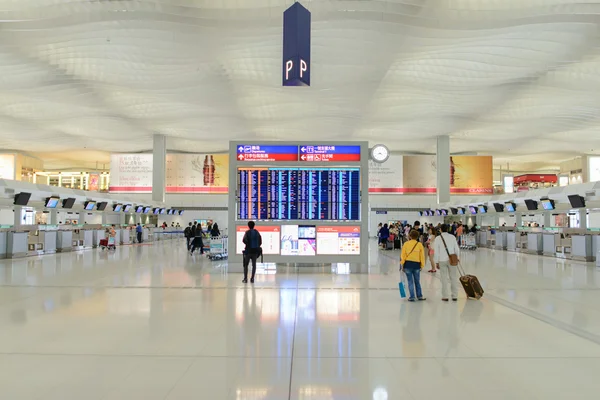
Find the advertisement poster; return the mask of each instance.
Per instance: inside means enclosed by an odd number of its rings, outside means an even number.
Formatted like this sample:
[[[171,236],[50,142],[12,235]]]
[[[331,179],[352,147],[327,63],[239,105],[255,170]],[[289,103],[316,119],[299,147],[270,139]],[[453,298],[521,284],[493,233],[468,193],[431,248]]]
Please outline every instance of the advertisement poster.
[[[589,177],[588,181],[593,182],[600,181],[600,157],[596,156],[589,156],[588,159]]]
[[[318,254],[323,255],[360,255],[360,226],[321,226],[317,228]]]
[[[316,226],[298,226],[298,255],[303,256],[312,256],[316,255]]]
[[[263,254],[280,255],[280,226],[261,226],[256,228],[262,237],[262,246]],[[236,254],[243,254],[245,247],[243,240],[245,233],[248,229],[246,226],[236,226]]]
[[[166,173],[167,193],[227,193],[229,184],[228,179],[229,154],[167,154],[166,161]]]
[[[406,156],[392,155],[389,160],[382,164],[370,163],[369,176],[369,190],[370,194],[385,193],[410,194],[436,194],[437,178],[437,164],[435,155],[410,155]],[[450,172],[451,194],[493,194],[493,169],[491,156],[452,156]]]
[[[491,156],[453,156],[451,159],[451,175],[450,179],[451,187],[451,193],[458,194],[493,194],[493,165]]]
[[[0,154],[0,179],[4,179],[15,180],[15,154]],[[20,171],[18,175],[21,175]]]
[[[281,255],[298,255],[298,237],[299,229],[298,225],[282,225],[281,228]]]
[[[387,161],[383,163],[379,163],[369,160],[369,193],[402,193],[403,185],[403,156],[391,154]]]
[[[111,154],[110,181],[110,192],[119,192],[152,193],[152,178],[153,158],[152,154]]]
[[[166,155],[166,193],[209,193],[224,194],[228,193],[229,179],[228,172],[229,154],[182,154],[174,153]],[[111,159],[110,192],[119,193],[133,192],[138,193],[152,193],[153,154],[112,154]]]
[[[97,191],[99,190],[100,182],[100,174],[98,173],[89,173],[88,187],[88,191]]]

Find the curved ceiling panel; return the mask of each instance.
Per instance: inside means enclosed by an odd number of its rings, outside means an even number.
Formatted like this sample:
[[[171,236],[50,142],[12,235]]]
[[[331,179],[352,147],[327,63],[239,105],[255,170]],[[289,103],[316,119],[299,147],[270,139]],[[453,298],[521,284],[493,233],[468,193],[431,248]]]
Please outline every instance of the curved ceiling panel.
[[[599,30],[600,0],[371,0],[304,0],[304,5],[312,11],[312,86],[308,88],[281,88],[282,12],[293,0],[0,0],[3,20],[0,41],[0,147],[31,152],[74,152],[86,160],[113,151],[148,151],[155,132],[169,136],[169,148],[180,151],[226,151],[232,139],[347,139],[386,143],[395,151],[433,153],[437,134],[450,134],[453,151],[493,154],[499,162],[537,162],[546,166],[549,153],[555,161],[600,150],[600,67]]]

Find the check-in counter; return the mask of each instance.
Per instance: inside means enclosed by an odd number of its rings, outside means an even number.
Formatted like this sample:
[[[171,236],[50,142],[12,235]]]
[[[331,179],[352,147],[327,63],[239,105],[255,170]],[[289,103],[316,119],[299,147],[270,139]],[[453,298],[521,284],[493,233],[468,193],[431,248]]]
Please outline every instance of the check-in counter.
[[[528,252],[528,237],[527,233],[519,231],[517,233],[516,231],[517,247],[517,252],[524,252],[524,253]]]
[[[495,239],[495,244],[494,248],[500,250],[506,250],[507,248],[507,232],[496,230]]]
[[[42,249],[44,254],[51,254],[56,253],[57,247],[58,225],[39,225],[38,230],[39,240],[42,245]]]
[[[572,255],[572,238],[568,236],[564,236],[559,240],[556,246],[556,257],[558,258],[567,259],[571,259]]]
[[[543,232],[543,255],[547,256],[556,257],[556,248],[557,244],[560,240],[560,234],[552,232]]]
[[[541,255],[543,252],[543,234],[540,232],[527,232],[527,253],[532,254],[536,254]]]
[[[7,258],[7,244],[8,234],[9,230],[13,227],[7,226],[4,227],[0,226],[0,259],[4,259]]]
[[[120,239],[119,243],[123,245],[128,245],[132,243],[131,230],[127,227],[123,227],[123,228],[119,230],[119,235]]]
[[[93,246],[98,248],[101,240],[106,238],[106,232],[104,228],[100,227],[95,227],[93,230]]]
[[[517,237],[520,237],[520,233],[512,231],[507,231],[509,232],[505,232],[506,242],[506,250],[514,252],[517,251]]]
[[[20,230],[18,231],[11,231],[7,232],[7,258],[18,258],[27,256],[28,250],[28,245],[29,231]]]
[[[80,250],[89,249],[94,247],[94,229],[90,227],[83,225],[77,225],[73,232],[73,250]]]
[[[574,235],[571,237],[572,243],[571,259],[576,260],[588,262],[593,261],[592,244],[592,236],[588,234],[583,234],[581,235]]]
[[[56,252],[69,252],[73,250],[73,231],[70,227],[66,228],[61,227],[57,232],[57,247]]]

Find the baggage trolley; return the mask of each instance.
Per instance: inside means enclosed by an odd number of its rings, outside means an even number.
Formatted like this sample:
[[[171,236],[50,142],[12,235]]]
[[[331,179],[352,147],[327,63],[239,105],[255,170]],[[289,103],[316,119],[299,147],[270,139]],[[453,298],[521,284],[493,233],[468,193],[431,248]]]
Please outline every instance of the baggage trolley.
[[[218,237],[214,237],[210,238],[210,244],[208,258],[211,260],[223,260],[228,258],[227,248],[228,248],[228,236],[220,236]]]
[[[477,248],[476,239],[476,235],[472,233],[467,234],[462,237],[461,249],[472,250],[478,249]]]
[[[108,237],[110,238],[101,239],[99,243],[100,246],[102,250],[108,249],[109,250],[116,250],[115,239],[114,237]]]

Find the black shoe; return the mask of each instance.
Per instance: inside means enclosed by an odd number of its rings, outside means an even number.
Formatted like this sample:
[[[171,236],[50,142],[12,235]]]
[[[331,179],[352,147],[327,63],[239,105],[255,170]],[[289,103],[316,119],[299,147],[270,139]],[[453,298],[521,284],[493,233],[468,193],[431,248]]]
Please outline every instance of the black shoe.
[[[244,278],[242,282],[243,283],[247,283],[248,282],[246,278]]]
[[[253,283],[254,283],[254,278],[251,278],[250,282]]]
[[[456,302],[458,299],[457,298],[453,298],[452,301]]]
[[[417,299],[420,301],[424,301],[427,299],[425,297],[421,297]]]

